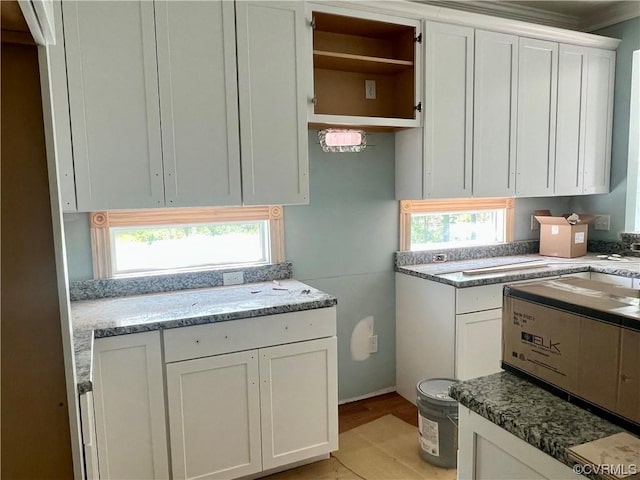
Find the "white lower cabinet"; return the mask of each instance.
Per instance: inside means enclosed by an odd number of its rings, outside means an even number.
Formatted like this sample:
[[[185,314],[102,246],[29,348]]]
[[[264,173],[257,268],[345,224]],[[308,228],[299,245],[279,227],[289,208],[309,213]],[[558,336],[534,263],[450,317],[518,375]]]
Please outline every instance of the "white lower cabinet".
[[[261,471],[260,420],[258,350],[243,352],[167,364],[167,390],[171,447],[172,471],[174,479],[206,478],[211,479],[233,478]]]
[[[462,480],[517,480],[562,479],[585,478],[573,472],[569,467],[460,404],[459,409],[459,425],[458,436],[459,446],[457,479]]]
[[[262,432],[262,461],[264,470],[273,468],[331,452],[338,448],[337,385],[337,344],[336,337],[278,346],[259,350],[260,380],[260,397]]]
[[[159,331],[95,339],[93,351],[93,405],[95,412],[96,443],[98,455],[99,474],[101,479],[168,479],[169,475],[162,360]]]
[[[502,308],[456,315],[456,342],[455,377],[459,379],[469,379],[501,371],[501,359],[502,341],[501,337],[502,319]]]
[[[322,455],[337,449],[337,366],[336,337],[327,338],[172,363],[167,365],[167,385],[173,479],[222,479],[235,478]]]

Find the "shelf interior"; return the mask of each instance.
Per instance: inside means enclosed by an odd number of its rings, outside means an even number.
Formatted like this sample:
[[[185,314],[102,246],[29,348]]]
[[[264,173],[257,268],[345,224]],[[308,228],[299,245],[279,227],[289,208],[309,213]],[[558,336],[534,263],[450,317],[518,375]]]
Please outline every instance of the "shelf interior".
[[[335,52],[314,50],[314,67],[324,69],[365,73],[394,74],[413,67],[413,61],[395,59]]]

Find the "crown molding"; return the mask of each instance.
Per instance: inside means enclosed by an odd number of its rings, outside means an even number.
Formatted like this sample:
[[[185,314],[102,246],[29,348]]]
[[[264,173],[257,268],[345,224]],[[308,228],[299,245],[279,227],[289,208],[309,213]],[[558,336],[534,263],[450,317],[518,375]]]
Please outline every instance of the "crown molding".
[[[609,7],[603,8],[588,18],[583,22],[581,30],[588,32],[592,32],[599,29],[637,17],[640,17],[640,1],[635,0],[617,3]]]
[[[414,1],[400,0],[314,0],[309,2],[309,8],[313,8],[313,4],[329,5],[345,7],[355,10],[382,13],[411,19],[426,20],[463,25],[475,28],[557,42],[581,46],[599,48],[610,50],[616,50],[621,40],[604,36],[572,30],[483,14],[458,10]]]
[[[492,2],[484,0],[477,1],[475,0],[461,1],[457,0],[412,0],[417,3],[421,3],[464,11],[495,16],[497,17],[518,20],[525,22],[541,24],[554,27],[573,30],[582,30],[582,25],[580,19],[576,16],[565,14],[552,12],[534,7],[501,2]]]

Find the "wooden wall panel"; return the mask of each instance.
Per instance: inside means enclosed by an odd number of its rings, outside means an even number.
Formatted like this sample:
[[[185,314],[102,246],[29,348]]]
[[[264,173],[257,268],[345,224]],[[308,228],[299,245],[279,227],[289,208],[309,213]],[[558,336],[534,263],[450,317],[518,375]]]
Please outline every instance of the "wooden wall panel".
[[[2,43],[1,60],[1,210],[2,231],[1,258],[1,459],[0,477],[10,479],[73,478],[69,423],[66,394],[59,306],[57,290],[52,225],[39,79],[37,49],[33,46]]]

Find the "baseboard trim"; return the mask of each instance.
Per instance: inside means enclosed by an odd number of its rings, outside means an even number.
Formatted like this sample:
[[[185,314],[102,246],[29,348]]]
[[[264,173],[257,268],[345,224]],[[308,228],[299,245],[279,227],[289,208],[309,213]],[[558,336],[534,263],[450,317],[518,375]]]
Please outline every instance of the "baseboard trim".
[[[366,399],[396,391],[396,386],[392,386],[386,388],[369,393],[361,396],[349,398],[349,399],[340,400],[338,403],[340,405]]]

